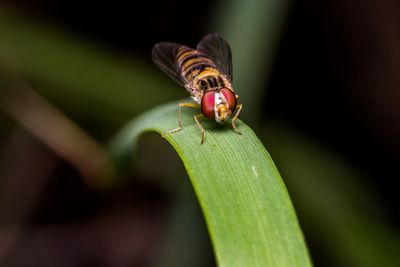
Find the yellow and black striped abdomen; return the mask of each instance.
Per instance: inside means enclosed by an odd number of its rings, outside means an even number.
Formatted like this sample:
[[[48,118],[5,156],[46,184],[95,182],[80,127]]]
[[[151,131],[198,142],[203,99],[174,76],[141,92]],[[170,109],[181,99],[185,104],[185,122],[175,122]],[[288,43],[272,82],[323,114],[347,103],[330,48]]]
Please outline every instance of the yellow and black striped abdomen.
[[[217,70],[216,66],[212,60],[206,55],[196,50],[191,49],[186,47],[182,47],[177,55],[177,62],[180,69],[182,75],[187,82],[192,82],[196,77],[203,76],[212,76],[219,75],[219,71]]]

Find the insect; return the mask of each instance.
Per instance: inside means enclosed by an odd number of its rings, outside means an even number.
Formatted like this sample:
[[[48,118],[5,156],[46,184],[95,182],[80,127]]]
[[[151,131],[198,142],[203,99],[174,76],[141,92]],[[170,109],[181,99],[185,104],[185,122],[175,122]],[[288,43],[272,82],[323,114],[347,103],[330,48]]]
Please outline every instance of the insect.
[[[205,131],[199,120],[200,117],[214,118],[218,123],[223,124],[231,117],[232,127],[236,133],[241,134],[236,125],[236,121],[242,108],[242,104],[237,103],[239,96],[235,94],[232,85],[232,67],[231,50],[229,45],[223,38],[216,34],[207,34],[197,45],[195,50],[184,45],[168,42],[160,42],[155,45],[152,50],[152,58],[155,64],[170,77],[179,84],[187,89],[195,103],[179,103],[178,114],[178,127],[165,132],[163,136],[180,131],[182,128],[181,113],[181,107],[200,108],[201,112],[193,117],[201,132],[201,145],[205,140]]]

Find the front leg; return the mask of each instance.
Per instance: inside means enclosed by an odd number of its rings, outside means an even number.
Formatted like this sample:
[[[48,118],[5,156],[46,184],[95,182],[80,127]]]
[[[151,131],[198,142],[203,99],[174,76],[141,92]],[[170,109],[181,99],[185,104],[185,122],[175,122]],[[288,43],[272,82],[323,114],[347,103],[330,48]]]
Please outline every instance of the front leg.
[[[200,123],[198,119],[199,117],[203,117],[203,114],[199,113],[201,114],[198,114],[194,116],[194,120],[195,120],[197,125],[201,131],[201,135],[202,139],[201,140],[201,144],[203,144],[205,140],[205,131],[203,127]]]
[[[232,119],[232,126],[234,129],[236,133],[241,135],[242,133],[237,129],[236,125],[236,121],[242,109],[242,104],[238,104],[236,107],[237,112],[236,113]]]
[[[191,103],[181,103],[183,102],[179,103],[178,114],[178,126],[177,128],[166,131],[162,134],[162,137],[165,137],[166,135],[174,133],[180,131],[182,129],[181,112],[181,107],[186,107],[197,108],[197,109],[199,108],[197,104]]]

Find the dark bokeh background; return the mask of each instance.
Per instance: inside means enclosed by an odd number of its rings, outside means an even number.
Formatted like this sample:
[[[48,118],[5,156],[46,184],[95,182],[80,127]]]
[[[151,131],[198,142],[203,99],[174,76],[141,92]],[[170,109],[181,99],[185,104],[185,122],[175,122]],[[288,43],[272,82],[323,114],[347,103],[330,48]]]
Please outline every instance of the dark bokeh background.
[[[258,81],[259,89],[236,87],[237,92],[244,97],[243,117],[256,131],[274,158],[289,189],[316,266],[396,266],[396,252],[399,248],[398,187],[400,150],[400,34],[398,30],[400,5],[397,1],[325,1],[299,0],[286,3],[272,34],[265,34],[269,28],[262,23],[247,31],[272,39],[262,49],[253,64]],[[46,135],[37,137],[8,116],[7,111],[0,114],[0,266],[213,266],[214,260],[201,214],[177,156],[156,136],[145,137],[139,149],[140,160],[135,169],[126,174],[124,186],[96,192],[83,178],[79,167],[43,142]],[[33,37],[37,31],[48,31],[54,39],[69,40],[91,52],[107,62],[128,67],[116,70],[128,71],[138,69],[168,89],[146,88],[146,81],[140,83],[144,88],[132,88],[130,95],[121,95],[123,91],[103,90],[105,95],[118,94],[112,101],[96,96],[96,89],[82,89],[67,82],[77,77],[37,74],[42,65],[29,61],[29,47],[26,57],[31,66],[15,68],[7,59],[7,47],[0,46],[0,90],[21,83],[30,86],[100,143],[106,143],[129,119],[155,105],[185,97],[184,93],[151,64],[150,49],[158,41],[172,41],[193,46],[208,32],[224,31],[224,26],[218,26],[220,14],[231,12],[231,5],[241,5],[236,2],[147,1],[131,4],[121,1],[102,4],[77,1],[2,1],[0,16],[15,14],[21,23],[3,25],[0,31],[0,40],[9,36],[6,29],[16,33],[21,25],[38,25],[30,30]],[[246,55],[246,51],[234,50],[257,40],[247,39],[246,27],[226,30],[227,39],[232,42],[233,54]],[[79,78],[87,85],[93,70],[82,69]],[[151,164],[170,158],[158,171],[151,170]],[[57,54],[44,51],[42,57],[57,58]],[[265,6],[249,0],[248,5]],[[141,75],[132,72],[133,81]],[[244,45],[235,45],[238,38]],[[132,96],[132,110],[128,98]],[[97,77],[101,85],[103,77]]]

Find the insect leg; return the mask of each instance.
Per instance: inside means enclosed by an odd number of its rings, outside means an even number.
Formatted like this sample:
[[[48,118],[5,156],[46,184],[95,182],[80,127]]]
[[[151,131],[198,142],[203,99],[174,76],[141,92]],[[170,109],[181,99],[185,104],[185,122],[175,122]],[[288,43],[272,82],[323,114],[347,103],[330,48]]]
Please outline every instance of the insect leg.
[[[170,134],[180,131],[182,129],[181,114],[181,107],[185,107],[198,108],[198,106],[197,104],[189,103],[179,103],[178,114],[178,126],[177,128],[166,131],[162,134],[162,137],[166,137],[164,136]]]
[[[243,134],[237,129],[236,125],[236,121],[238,117],[240,112],[242,109],[242,104],[238,104],[236,108],[237,112],[236,113],[232,119],[232,126],[237,134]]]
[[[201,124],[200,123],[198,119],[199,117],[203,117],[203,114],[199,113],[201,114],[198,114],[194,116],[194,120],[195,120],[198,127],[199,127],[201,131],[202,141],[201,139],[201,144],[203,144],[205,140],[205,131]]]

